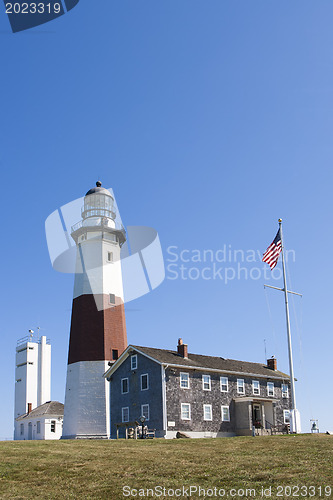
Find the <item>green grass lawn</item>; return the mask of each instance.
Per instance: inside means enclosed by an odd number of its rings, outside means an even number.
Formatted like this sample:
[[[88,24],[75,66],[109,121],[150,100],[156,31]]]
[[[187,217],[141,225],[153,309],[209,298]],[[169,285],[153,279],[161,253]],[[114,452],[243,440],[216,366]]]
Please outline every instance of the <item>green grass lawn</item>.
[[[193,486],[226,490],[226,494],[231,489],[256,489],[256,498],[262,498],[260,489],[272,487],[272,498],[288,498],[288,490],[282,492],[282,496],[276,497],[277,486],[314,486],[316,490],[294,490],[290,493],[298,493],[298,498],[326,498],[324,487],[330,485],[333,492],[332,467],[333,436],[323,435],[290,435],[251,438],[244,437],[209,439],[114,441],[85,440],[69,441],[10,441],[0,442],[0,498],[21,499],[108,499],[135,498],[135,496],[123,496],[123,487],[127,486],[139,490],[159,486],[171,489]],[[182,498],[206,498],[188,490]],[[251,498],[250,494],[242,496],[242,490],[233,498]],[[148,498],[139,495],[138,490],[136,498]],[[158,498],[171,498],[171,496],[161,496]],[[320,496],[319,486],[323,488]]]

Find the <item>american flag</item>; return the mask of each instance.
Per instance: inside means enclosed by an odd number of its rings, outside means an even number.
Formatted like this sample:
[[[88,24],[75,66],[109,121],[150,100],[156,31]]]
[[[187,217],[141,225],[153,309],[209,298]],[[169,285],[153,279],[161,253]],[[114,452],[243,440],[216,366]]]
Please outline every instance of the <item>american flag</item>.
[[[281,238],[280,229],[279,229],[273,241],[269,246],[266,251],[263,255],[263,257],[262,261],[268,263],[271,269],[272,270],[273,270],[277,263],[280,254],[282,249],[282,243]]]

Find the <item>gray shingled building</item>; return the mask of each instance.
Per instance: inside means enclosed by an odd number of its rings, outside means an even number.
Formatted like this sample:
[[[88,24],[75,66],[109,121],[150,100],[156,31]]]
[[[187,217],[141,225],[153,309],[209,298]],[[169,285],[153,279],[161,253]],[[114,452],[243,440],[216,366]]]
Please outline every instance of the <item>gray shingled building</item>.
[[[277,363],[275,358],[270,359],[264,364],[233,360],[215,356],[207,356],[188,353],[187,345],[179,338],[177,351],[130,345],[111,366],[104,376],[110,381],[111,437],[116,438],[116,425],[137,421],[143,415],[146,419],[145,423],[149,429],[155,429],[156,437],[174,438],[180,432],[192,437],[224,437],[237,435],[266,434],[288,431],[291,404],[290,397],[289,376],[277,370]]]

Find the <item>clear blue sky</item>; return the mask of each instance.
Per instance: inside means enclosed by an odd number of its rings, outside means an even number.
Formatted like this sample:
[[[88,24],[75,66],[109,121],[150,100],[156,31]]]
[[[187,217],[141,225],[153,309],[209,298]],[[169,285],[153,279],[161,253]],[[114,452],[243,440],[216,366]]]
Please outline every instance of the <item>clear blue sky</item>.
[[[82,0],[70,13],[45,25],[26,32],[12,34],[2,5],[0,14],[1,114],[0,150],[2,219],[1,364],[1,437],[12,437],[15,352],[16,340],[38,325],[52,342],[52,398],[63,402],[73,283],[73,276],[55,272],[50,265],[44,231],[44,221],[53,210],[83,195],[100,177],[105,187],[113,187],[124,224],[153,226],[159,233],[166,259],[169,246],[192,250],[231,248],[263,252],[276,235],[278,217],[284,218],[285,246],[295,251],[296,259],[288,264],[293,289],[304,294],[302,299],[295,297],[291,310],[297,396],[304,431],[309,431],[309,418],[318,418],[321,430],[333,430],[331,377],[332,351],[332,243],[333,79],[333,5],[331,0],[299,0],[270,2],[266,0],[98,0]],[[175,349],[178,336],[184,338],[192,352],[263,362],[265,338],[268,356],[277,355],[279,369],[288,370],[283,294],[274,290],[264,291],[264,279],[236,279],[226,284],[221,279],[165,280],[158,289],[126,306],[129,343]],[[262,267],[260,262],[246,264],[247,268]],[[270,280],[270,284],[282,287],[282,282]],[[203,269],[204,264],[186,263]]]

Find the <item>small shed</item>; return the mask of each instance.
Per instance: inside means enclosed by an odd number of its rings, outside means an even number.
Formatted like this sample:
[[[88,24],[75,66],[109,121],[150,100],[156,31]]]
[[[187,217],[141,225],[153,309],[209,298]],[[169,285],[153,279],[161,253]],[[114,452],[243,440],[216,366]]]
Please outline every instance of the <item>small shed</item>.
[[[62,435],[63,418],[64,412],[64,404],[56,401],[49,401],[31,410],[29,406],[26,414],[20,416],[15,419],[15,425],[14,440],[49,440],[60,439]]]

